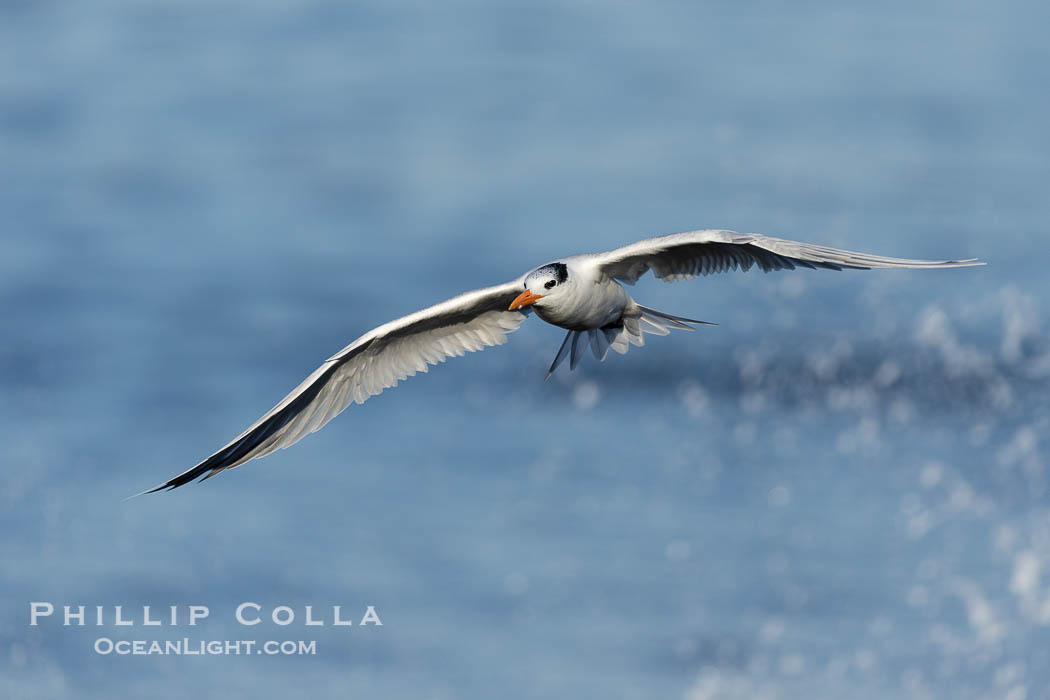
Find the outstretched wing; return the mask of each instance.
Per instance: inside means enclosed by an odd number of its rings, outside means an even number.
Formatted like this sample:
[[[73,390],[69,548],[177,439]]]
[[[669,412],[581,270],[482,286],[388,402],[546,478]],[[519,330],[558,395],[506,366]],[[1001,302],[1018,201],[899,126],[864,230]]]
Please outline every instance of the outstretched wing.
[[[745,271],[756,265],[765,272],[799,267],[836,269],[907,268],[938,268],[984,265],[975,259],[936,261],[892,258],[848,251],[755,234],[744,234],[723,230],[699,230],[646,239],[612,251],[596,254],[594,262],[606,275],[624,283],[633,284],[650,269],[656,277],[671,282],[737,269]]]
[[[522,288],[521,279],[501,285],[472,291],[383,325],[365,334],[326,361],[274,407],[233,440],[197,465],[144,493],[175,488],[202,476],[205,480],[216,474],[295,443],[306,435],[319,429],[352,402],[360,403],[418,372],[428,372],[428,366],[443,362],[447,358],[505,343],[508,335],[520,326],[531,309],[507,310]]]

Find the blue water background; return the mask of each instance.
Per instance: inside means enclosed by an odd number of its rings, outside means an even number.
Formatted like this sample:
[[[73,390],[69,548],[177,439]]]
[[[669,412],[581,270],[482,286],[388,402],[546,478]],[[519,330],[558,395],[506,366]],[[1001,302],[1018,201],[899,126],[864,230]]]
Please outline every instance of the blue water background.
[[[0,6],[0,393],[0,595],[0,695],[7,698],[219,697],[492,698],[1050,698],[1049,279],[1045,271],[1050,213],[1050,13],[1042,2],[446,3],[98,0],[90,3],[8,2]],[[721,324],[650,341],[645,348],[542,381],[562,334],[532,318],[504,347],[450,362],[346,413],[292,449],[173,493],[120,501],[194,464],[256,419],[323,359],[372,326],[474,287],[501,282],[562,254],[609,249],[645,236],[706,227],[752,231],[895,256],[985,258],[987,268],[941,271],[735,273],[672,286],[647,278],[631,291],[645,305]],[[204,627],[29,627],[29,602],[136,607],[207,604],[212,615]],[[95,638],[162,639],[317,639],[315,656],[99,656]],[[244,600],[318,610],[377,608],[383,627],[238,626],[231,611]]]

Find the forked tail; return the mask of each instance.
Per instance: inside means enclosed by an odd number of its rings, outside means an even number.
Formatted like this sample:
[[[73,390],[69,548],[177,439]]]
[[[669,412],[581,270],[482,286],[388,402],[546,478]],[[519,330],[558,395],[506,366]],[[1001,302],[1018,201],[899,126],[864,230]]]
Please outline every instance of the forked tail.
[[[691,324],[718,325],[714,323],[686,318],[669,314],[645,307],[632,302],[618,321],[598,329],[586,330],[569,330],[546,376],[548,380],[560,364],[568,357],[570,361],[570,371],[575,369],[589,345],[595,357],[600,361],[604,361],[610,348],[624,355],[632,344],[639,347],[644,346],[644,334],[667,335],[672,329],[695,330]]]

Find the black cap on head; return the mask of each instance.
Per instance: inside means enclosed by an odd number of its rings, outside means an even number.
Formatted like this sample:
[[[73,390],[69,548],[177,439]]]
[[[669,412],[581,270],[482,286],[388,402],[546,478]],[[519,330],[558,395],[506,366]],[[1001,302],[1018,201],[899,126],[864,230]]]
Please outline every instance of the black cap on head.
[[[539,268],[534,272],[539,273],[545,273],[550,274],[556,279],[559,284],[565,282],[568,276],[567,267],[564,263],[557,262],[555,263],[551,263]]]

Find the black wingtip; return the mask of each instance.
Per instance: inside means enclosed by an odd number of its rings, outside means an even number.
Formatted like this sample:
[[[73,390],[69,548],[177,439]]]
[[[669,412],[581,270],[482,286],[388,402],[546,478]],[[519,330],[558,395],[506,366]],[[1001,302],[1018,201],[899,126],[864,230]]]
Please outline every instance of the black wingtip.
[[[145,495],[162,491],[171,491],[190,482],[198,479],[202,482],[220,473],[223,469],[210,469],[206,467],[197,466],[164,482],[153,487],[123,499],[121,501],[127,501]]]
[[[149,493],[155,493],[164,489],[171,489],[175,487],[167,485],[171,482],[166,482],[163,484],[159,484],[153,487],[128,496],[124,499],[121,499],[121,503],[125,503],[133,499],[138,499],[139,496]]]

